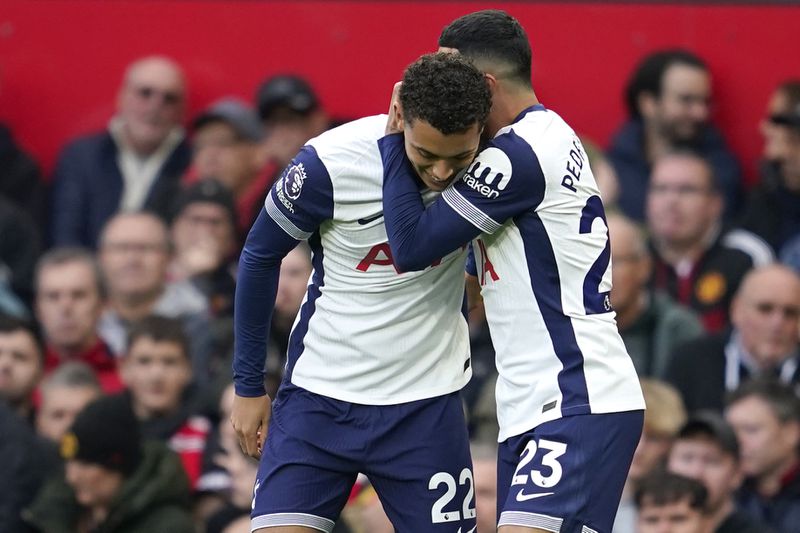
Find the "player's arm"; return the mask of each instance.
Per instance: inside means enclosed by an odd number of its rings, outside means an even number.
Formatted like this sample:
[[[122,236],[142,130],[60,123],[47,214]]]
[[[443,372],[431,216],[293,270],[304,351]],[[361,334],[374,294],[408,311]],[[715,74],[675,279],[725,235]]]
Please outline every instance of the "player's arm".
[[[544,194],[544,177],[535,154],[528,144],[515,135],[513,131],[496,139],[480,153],[467,172],[442,193],[438,199],[426,209],[422,201],[413,168],[405,155],[403,135],[397,134],[388,135],[378,141],[384,167],[383,199],[385,223],[394,261],[401,271],[422,270],[439,258],[462,246],[482,233],[493,234],[509,219],[537,206]]]
[[[439,199],[426,210],[420,192],[416,175],[405,154],[403,134],[392,134],[384,137],[378,141],[384,168],[383,201],[385,224],[394,261],[399,270],[406,272],[426,269],[435,261],[467,243],[479,234],[480,230],[459,216],[445,203]]]
[[[480,286],[477,275],[477,268],[475,260],[474,251],[471,244],[470,244],[465,271],[465,291],[467,302],[467,310],[470,314],[483,303]]]
[[[308,238],[321,222],[332,215],[332,189],[327,172],[311,147],[305,147],[269,192],[265,204],[249,234],[240,258],[234,309],[235,316],[234,375],[235,398],[231,420],[243,450],[251,456],[257,457],[266,435],[266,429],[270,414],[270,401],[264,388],[264,372],[270,321],[276,298],[281,260],[301,241]]]

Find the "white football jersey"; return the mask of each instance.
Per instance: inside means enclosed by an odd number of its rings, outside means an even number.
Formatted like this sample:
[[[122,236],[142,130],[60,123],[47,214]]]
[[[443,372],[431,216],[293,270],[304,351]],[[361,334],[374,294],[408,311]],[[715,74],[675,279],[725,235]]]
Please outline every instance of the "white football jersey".
[[[529,430],[543,422],[574,414],[604,413],[643,409],[644,403],[635,369],[618,333],[609,298],[611,275],[609,239],[602,202],[582,145],[573,131],[557,114],[539,105],[532,107],[513,124],[500,130],[458,181],[443,193],[443,200],[460,215],[484,232],[473,243],[476,271],[484,300],[499,373],[496,394],[501,441]]]
[[[468,330],[463,312],[465,249],[455,251],[421,272],[399,273],[393,263],[382,214],[383,168],[377,142],[384,134],[386,114],[358,120],[328,131],[308,143],[273,186],[265,202],[266,213],[291,237],[309,241],[313,254],[313,271],[305,298],[290,335],[286,370],[292,383],[315,393],[345,401],[372,405],[395,404],[447,394],[462,388],[471,376]],[[431,202],[439,195],[426,190],[425,200]]]

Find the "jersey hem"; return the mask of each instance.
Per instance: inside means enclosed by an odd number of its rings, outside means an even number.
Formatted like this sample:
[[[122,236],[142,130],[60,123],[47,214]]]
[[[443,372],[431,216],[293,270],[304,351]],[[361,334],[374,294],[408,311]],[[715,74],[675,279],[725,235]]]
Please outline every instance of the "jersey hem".
[[[472,376],[471,368],[465,372],[462,379],[445,387],[388,396],[376,397],[345,391],[335,388],[320,386],[318,382],[306,380],[292,374],[291,383],[310,392],[341,401],[365,405],[393,405],[428,399],[446,395],[461,390],[468,383]]]
[[[528,432],[544,423],[579,414],[562,413],[561,415],[531,419],[511,426],[505,429],[501,428],[498,437],[498,443],[502,443],[508,439]],[[599,409],[593,408],[589,414],[594,415],[619,413],[644,410],[645,406],[642,397],[638,397],[638,399],[632,397],[630,402],[623,405],[616,405],[604,407]]]

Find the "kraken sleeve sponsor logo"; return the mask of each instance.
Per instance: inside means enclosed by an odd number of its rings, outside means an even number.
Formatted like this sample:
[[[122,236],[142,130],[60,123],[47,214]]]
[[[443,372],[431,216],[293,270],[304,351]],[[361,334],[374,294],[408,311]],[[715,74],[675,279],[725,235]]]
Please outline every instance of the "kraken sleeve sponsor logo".
[[[465,173],[462,179],[465,184],[486,198],[493,199],[499,197],[500,192],[506,189],[512,176],[512,165],[507,155],[501,149],[490,147],[482,152]]]

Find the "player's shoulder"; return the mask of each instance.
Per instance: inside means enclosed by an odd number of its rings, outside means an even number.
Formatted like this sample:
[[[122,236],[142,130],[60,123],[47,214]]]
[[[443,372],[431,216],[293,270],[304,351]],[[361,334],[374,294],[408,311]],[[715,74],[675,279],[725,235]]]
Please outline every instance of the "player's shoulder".
[[[349,122],[327,131],[309,141],[307,145],[313,149],[315,154],[326,168],[332,179],[343,174],[350,175],[361,173],[357,170],[362,167],[371,170],[375,165],[380,163],[380,155],[377,144],[377,140],[384,136],[384,132],[387,115],[377,115],[363,118]]]

